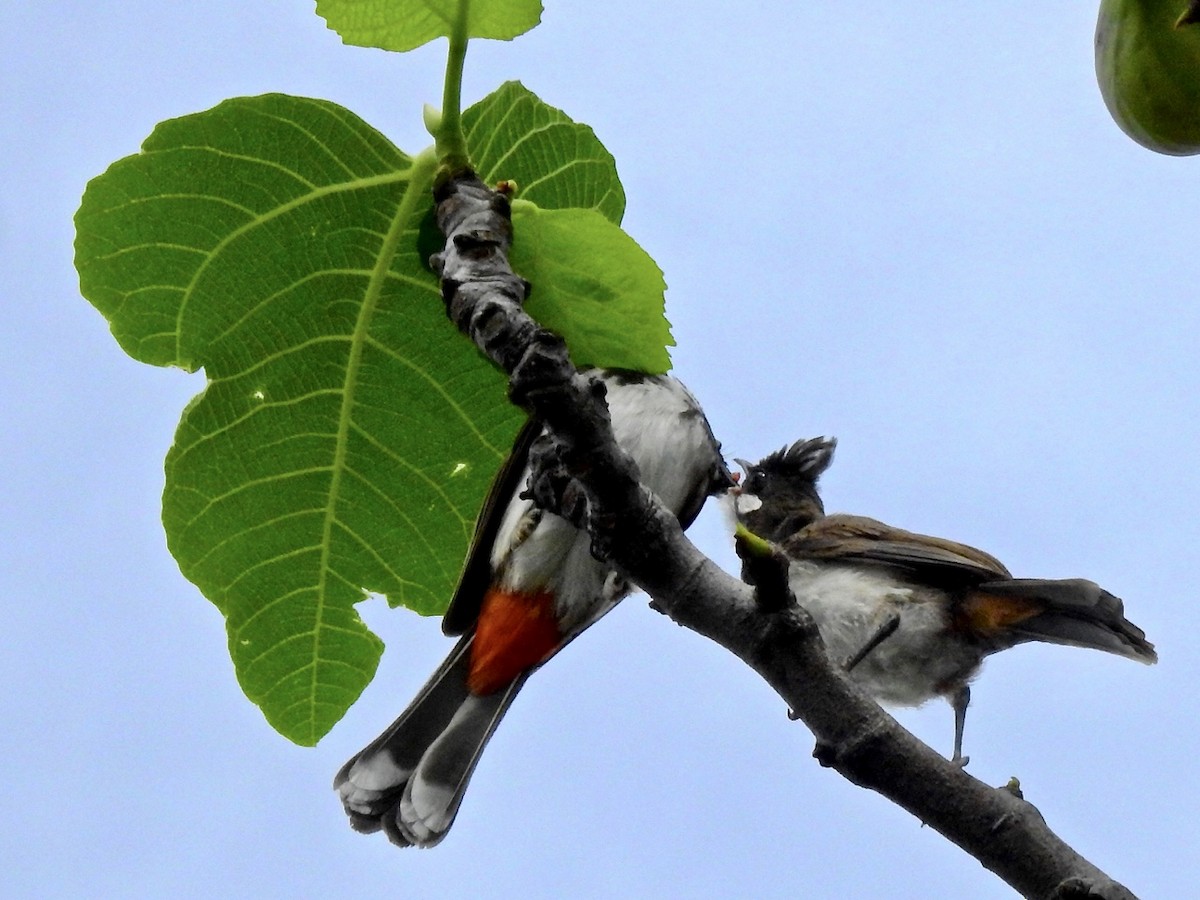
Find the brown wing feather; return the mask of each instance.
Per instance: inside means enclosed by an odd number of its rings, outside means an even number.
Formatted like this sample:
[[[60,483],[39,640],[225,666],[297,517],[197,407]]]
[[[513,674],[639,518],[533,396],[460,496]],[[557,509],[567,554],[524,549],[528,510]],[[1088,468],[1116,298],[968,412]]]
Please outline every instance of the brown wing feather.
[[[784,549],[791,558],[831,562],[865,562],[891,567],[930,579],[972,582],[1011,577],[1008,570],[991,555],[970,546],[944,539],[906,531],[866,517],[837,514],[816,520],[784,543]]]
[[[443,617],[442,628],[445,634],[456,637],[473,627],[478,617],[484,594],[491,584],[491,550],[504,513],[511,499],[521,487],[518,482],[526,467],[530,447],[542,430],[541,420],[529,419],[516,437],[513,448],[494,478],[477,520],[472,540],[455,592]]]

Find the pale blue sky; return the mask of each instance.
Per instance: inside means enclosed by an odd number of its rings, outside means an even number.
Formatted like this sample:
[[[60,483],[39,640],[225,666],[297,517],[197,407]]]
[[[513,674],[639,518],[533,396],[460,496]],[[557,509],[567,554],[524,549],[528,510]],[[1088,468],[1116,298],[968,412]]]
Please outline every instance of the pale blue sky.
[[[1090,48],[1098,0],[965,6],[960,2],[550,3],[542,27],[511,44],[475,44],[467,62],[468,101],[513,77],[594,129],[615,155],[629,198],[625,225],[666,270],[677,372],[700,398],[729,454],[754,458],[804,435],[836,434],[841,446],[825,482],[826,506],[973,543],[1000,556],[1018,576],[1093,578],[1115,592],[1161,651],[1157,668],[1064,647],[1022,647],[990,661],[975,687],[966,740],[974,775],[997,785],[1014,775],[1061,836],[1144,897],[1176,897],[1196,883],[1196,695],[1200,658],[1192,622],[1197,505],[1200,160],[1158,157],[1128,141],[1107,116],[1094,81]],[[95,4],[53,0],[8,5],[1,55],[0,281],[7,339],[1,352],[0,594],[10,611],[0,632],[0,757],[4,764],[1,895],[38,897],[815,897],[1009,897],[1008,890],[970,858],[884,800],[852,787],[811,760],[812,739],[759,679],[721,650],[630,600],[531,681],[486,753],[452,834],[434,851],[401,851],[348,830],[329,781],[339,764],[394,717],[449,648],[435,623],[370,602],[362,614],[390,645],[376,682],[318,749],[300,750],[274,734],[235,686],[219,614],[177,573],[157,522],[163,458],[181,409],[203,381],[129,360],[79,293],[71,262],[72,216],[86,180],[136,148],[158,120],[206,109],[228,96],[278,91],[330,98],[354,110],[410,152],[425,146],[420,105],[438,99],[442,45],[404,56],[342,46],[304,0]],[[937,748],[949,751],[952,714],[940,703],[899,718]],[[719,515],[707,512],[693,532],[698,544],[732,569]]]

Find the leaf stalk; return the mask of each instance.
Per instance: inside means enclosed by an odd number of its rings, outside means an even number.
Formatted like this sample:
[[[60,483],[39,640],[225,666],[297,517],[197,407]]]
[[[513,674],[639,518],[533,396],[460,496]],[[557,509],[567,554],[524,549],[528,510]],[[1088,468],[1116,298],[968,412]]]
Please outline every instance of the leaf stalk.
[[[452,174],[467,168],[469,164],[465,135],[462,128],[461,111],[461,92],[464,63],[469,40],[468,31],[470,0],[460,0],[456,19],[451,30],[444,84],[441,122],[436,137],[436,147],[441,166]]]

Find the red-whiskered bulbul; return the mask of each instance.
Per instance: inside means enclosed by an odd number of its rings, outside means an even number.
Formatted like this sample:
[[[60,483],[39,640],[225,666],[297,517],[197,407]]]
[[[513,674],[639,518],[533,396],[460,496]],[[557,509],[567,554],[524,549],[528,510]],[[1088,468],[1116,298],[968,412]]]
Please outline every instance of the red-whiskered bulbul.
[[[733,489],[737,517],[751,530],[780,545],[789,560],[789,585],[798,602],[814,617],[830,658],[844,662],[851,678],[882,704],[915,707],[936,696],[946,696],[955,711],[954,761],[964,764],[962,737],[971,681],[986,656],[1031,640],[1101,650],[1150,664],[1158,659],[1143,631],[1124,618],[1122,601],[1089,580],[1014,579],[1004,565],[987,553],[957,542],[906,531],[869,518],[844,514],[824,515],[815,482],[832,460],[834,441],[821,438],[793,444],[752,465],[739,461],[747,473],[742,485]]]
[[[450,828],[481,752],[527,677],[629,593],[632,587],[607,564],[593,557],[589,535],[520,496],[529,481],[529,449],[544,428],[532,419],[520,433],[483,506],[460,582],[443,620],[443,631],[462,638],[401,716],[383,733],[344,765],[333,781],[354,829],[367,833],[383,829],[394,844],[429,847],[438,843]],[[700,405],[677,379],[615,370],[592,373],[603,382],[615,440],[636,462],[640,479],[686,528],[696,517],[707,497],[734,485]]]

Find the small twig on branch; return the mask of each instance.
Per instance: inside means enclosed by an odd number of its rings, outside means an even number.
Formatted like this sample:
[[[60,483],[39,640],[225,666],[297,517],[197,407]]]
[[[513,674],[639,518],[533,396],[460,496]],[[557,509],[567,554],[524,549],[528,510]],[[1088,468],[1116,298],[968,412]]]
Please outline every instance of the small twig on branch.
[[[432,258],[450,319],[510,377],[511,398],[546,422],[557,443],[535,466],[532,489],[536,502],[590,530],[595,545],[615,567],[650,595],[657,608],[675,621],[719,643],[759,673],[816,736],[815,758],[856,784],[880,792],[968,852],[1024,896],[1060,900],[1085,897],[1127,900],[1135,896],[1069,847],[1048,828],[1038,811],[1015,791],[985,785],[916,739],[845,677],[828,659],[811,618],[798,606],[787,585],[785,560],[774,554],[750,563],[756,589],[732,578],[693,546],[675,521],[638,482],[632,462],[613,439],[602,394],[570,364],[563,341],[530,318],[521,306],[531,287],[511,270],[507,257],[513,231],[507,197],[486,187],[472,172],[462,172],[436,185],[437,221],[447,239],[445,250]]]

